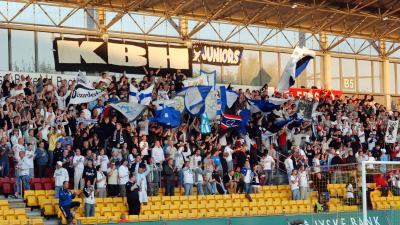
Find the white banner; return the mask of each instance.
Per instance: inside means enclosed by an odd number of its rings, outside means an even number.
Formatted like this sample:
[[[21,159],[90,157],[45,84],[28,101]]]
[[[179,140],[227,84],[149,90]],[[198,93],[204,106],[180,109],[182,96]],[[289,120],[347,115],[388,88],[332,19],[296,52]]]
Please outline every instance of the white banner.
[[[27,77],[31,78],[31,82],[35,85],[37,84],[40,77],[45,78],[46,78],[52,81],[52,83],[58,87],[61,85],[61,80],[66,80],[69,85],[72,81],[76,80],[77,76],[78,73],[74,74],[57,74],[39,73],[17,72],[4,71],[0,71],[0,85],[2,84],[4,79],[5,75],[10,74],[11,80],[17,83],[22,82],[26,82]],[[91,83],[95,82],[99,82],[101,80],[106,82],[107,84],[110,81],[106,81],[99,76],[86,76],[86,79]],[[125,74],[125,76],[129,78],[129,79],[134,78],[138,80],[139,82],[144,76],[145,75],[129,74]],[[112,73],[108,75],[110,76],[115,75]],[[117,80],[118,78],[123,75],[118,75]]]
[[[98,89],[91,89],[84,87],[81,85],[77,85],[74,91],[72,92],[70,102],[68,103],[73,104],[79,104],[86,103],[94,101],[99,98],[100,98],[103,93],[104,92]]]
[[[399,121],[395,121],[389,120],[388,123],[386,132],[385,137],[385,142],[388,143],[395,143],[397,138],[398,129]]]
[[[86,103],[94,101],[100,97],[103,93],[101,90],[93,88],[91,84],[89,82],[86,76],[80,72],[77,76],[77,83],[71,95],[70,102],[68,103],[73,104],[77,104]]]
[[[141,115],[146,108],[146,106],[137,103],[133,103],[121,102],[120,103],[114,104],[110,104],[110,106],[117,110],[127,118],[129,122],[134,121]]]

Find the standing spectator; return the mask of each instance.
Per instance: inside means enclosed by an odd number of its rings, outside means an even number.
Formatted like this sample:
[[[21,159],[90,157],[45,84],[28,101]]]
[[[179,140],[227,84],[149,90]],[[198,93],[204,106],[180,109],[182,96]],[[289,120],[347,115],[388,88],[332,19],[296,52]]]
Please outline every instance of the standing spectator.
[[[97,166],[96,169],[97,170],[96,177],[96,186],[98,194],[98,197],[103,198],[105,198],[107,195],[106,185],[107,177],[102,170],[101,166]]]
[[[127,166],[128,164],[128,162],[125,158],[122,162],[122,164],[118,169],[118,173],[119,183],[118,181],[120,188],[120,196],[122,197],[126,197],[126,184],[129,180],[129,171]]]
[[[9,143],[7,141],[7,137],[3,137],[1,138],[0,149],[0,165],[2,169],[0,171],[0,176],[3,177],[7,177],[9,174],[10,165],[9,156],[11,153],[11,147]],[[1,106],[0,109],[2,109]]]
[[[260,183],[258,170],[258,166],[256,163],[253,167],[253,171],[252,184],[252,190],[254,194],[255,194],[259,193],[261,188]]]
[[[288,178],[289,182],[291,177],[292,173],[293,169],[294,169],[294,165],[292,157],[293,157],[292,153],[289,153],[287,158],[285,159],[284,163]]]
[[[95,189],[90,180],[86,180],[84,189],[83,190],[85,206],[85,217],[94,217],[95,213],[95,199],[94,192],[95,194]]]
[[[300,199],[299,184],[299,178],[297,172],[298,171],[294,169],[292,172],[290,180],[290,185],[292,193],[292,200],[298,200]]]
[[[307,171],[304,166],[301,166],[299,172],[298,171],[299,182],[300,200],[307,200],[308,198],[308,176]]]
[[[64,182],[69,182],[69,178],[68,171],[64,168],[62,167],[62,163],[61,161],[57,161],[56,166],[56,170],[54,171],[55,187],[55,197],[58,198],[59,196],[59,191],[63,188]],[[65,186],[68,187],[68,186],[69,185]]]
[[[44,148],[44,142],[40,142],[38,147],[35,151],[35,157],[38,167],[38,176],[39,178],[43,178],[46,177],[46,170],[48,163],[48,154],[46,150]]]
[[[26,149],[25,154],[26,162],[28,163],[29,171],[29,176],[30,178],[34,178],[34,162],[35,154],[32,143],[28,143],[28,145]]]
[[[139,187],[136,182],[136,177],[132,174],[131,174],[128,182],[126,182],[126,188],[127,200],[129,211],[129,215],[139,215],[140,213],[141,204],[139,198]]]
[[[74,218],[73,214],[71,213],[71,209],[80,207],[80,202],[76,201],[71,201],[77,196],[70,191],[68,189],[69,184],[68,181],[64,181],[61,188],[60,188],[57,196],[59,199],[59,206],[68,223],[71,224]]]
[[[105,152],[104,148],[101,148],[101,149],[98,156],[97,157],[97,165],[101,166],[100,167],[100,169],[105,175],[107,172],[107,170],[109,162],[110,162],[108,157],[105,153]]]
[[[25,190],[29,190],[30,189],[29,182],[30,176],[29,178],[30,169],[30,165],[29,160],[26,156],[26,155],[25,151],[20,151],[19,154],[19,158],[17,162],[16,169],[17,169],[16,174],[19,174],[16,178],[15,189],[15,198],[19,198],[19,194],[23,195],[22,194],[21,186],[23,185],[23,186]]]
[[[201,160],[199,161],[198,161],[196,169],[194,171],[195,174],[194,179],[195,184],[197,188],[197,194],[200,195],[204,195],[204,191],[203,187],[204,181],[204,176],[205,174],[202,168],[202,164]]]
[[[147,191],[147,180],[146,178],[150,171],[149,165],[143,163],[141,164],[140,165],[138,171],[136,174],[136,180],[139,187],[139,199],[141,203],[144,203],[144,205],[147,205],[148,200]]]
[[[74,188],[75,190],[79,189],[83,189],[84,184],[83,181],[84,162],[85,160],[84,156],[81,155],[81,153],[80,149],[76,149],[75,154],[75,155],[73,158],[74,176]]]
[[[86,185],[88,179],[92,185],[96,183],[97,172],[93,165],[93,161],[92,160],[88,160],[87,163],[87,165],[84,169],[82,177],[84,180]]]
[[[193,193],[194,175],[193,171],[190,167],[190,163],[188,162],[186,162],[184,168],[182,169],[183,173],[183,181],[184,185],[185,195],[192,195]]]
[[[165,196],[174,196],[174,186],[176,169],[174,166],[174,160],[171,158],[170,157],[167,161],[167,163],[164,167],[164,173],[165,191]]]
[[[161,170],[159,165],[155,163],[155,160],[152,156],[150,159],[149,170],[149,172],[147,176],[147,180],[149,185],[148,190],[148,195],[151,196],[157,196],[159,192],[160,176],[160,174]]]
[[[250,198],[251,189],[252,175],[252,171],[250,167],[250,163],[247,159],[243,168],[241,168],[241,173],[244,184],[244,191],[247,198]]]
[[[226,161],[228,166],[228,171],[232,170],[233,168],[233,160],[232,155],[234,151],[231,147],[231,144],[228,144],[224,149],[224,153],[226,153],[229,155],[226,157]]]
[[[275,160],[271,157],[273,156],[267,155],[269,154],[264,153],[260,163],[264,172],[265,176],[265,178],[263,184],[264,185],[272,185],[272,175],[273,169],[275,166]]]
[[[161,147],[160,142],[158,139],[155,143],[155,145],[152,149],[151,153],[153,158],[154,158],[154,162],[159,165],[161,165],[165,159],[164,156],[164,152],[162,148]]]
[[[107,171],[108,181],[107,188],[108,186],[108,196],[111,197],[115,197],[119,195],[119,186],[118,181],[119,179],[118,170],[115,164],[115,162],[111,162],[110,167]]]

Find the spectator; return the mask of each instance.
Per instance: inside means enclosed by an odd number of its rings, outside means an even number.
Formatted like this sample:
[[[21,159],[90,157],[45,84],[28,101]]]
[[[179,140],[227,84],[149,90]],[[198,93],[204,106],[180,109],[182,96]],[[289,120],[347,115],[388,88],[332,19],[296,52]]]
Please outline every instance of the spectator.
[[[244,184],[244,191],[246,195],[246,196],[248,199],[251,192],[251,183],[253,174],[251,169],[250,166],[250,162],[247,160],[245,163],[244,167],[241,170],[241,174]]]
[[[307,200],[308,198],[308,188],[309,184],[308,183],[308,171],[306,170],[304,166],[301,166],[298,173],[299,180],[299,184],[300,200]]]
[[[7,141],[7,137],[3,137],[1,138],[0,149],[0,165],[2,169],[0,171],[0,176],[3,177],[7,177],[9,174],[10,165],[9,156],[11,153],[11,147],[9,143]],[[0,111],[0,116],[2,112],[3,113],[4,112]],[[0,106],[0,110],[2,109]]]
[[[120,188],[120,196],[122,197],[126,197],[126,185],[129,179],[129,171],[127,167],[128,163],[128,162],[125,158],[122,162],[121,166],[118,169],[118,175],[119,183],[118,181]]]
[[[49,159],[47,151],[44,149],[45,145],[44,142],[40,142],[38,148],[36,148],[35,153],[35,157],[38,167],[38,176],[39,178],[43,178],[46,177],[46,171]]]
[[[165,195],[168,196],[174,196],[174,186],[176,169],[174,166],[174,160],[171,158],[170,157],[167,161],[167,163],[164,167],[163,172],[164,170],[165,191]]]
[[[188,162],[186,162],[184,168],[182,169],[183,173],[183,181],[184,185],[185,195],[192,195],[193,193],[194,176],[194,172],[193,171],[190,167],[190,163]]]
[[[290,185],[292,193],[292,200],[300,200],[299,182],[298,172],[295,168],[292,172],[290,180]]]
[[[108,196],[111,197],[115,197],[119,195],[119,190],[120,188],[118,182],[119,179],[118,170],[115,164],[115,162],[111,162],[110,169],[109,167],[107,173],[108,181],[107,185],[108,191]]]
[[[293,157],[292,153],[289,153],[287,158],[286,158],[284,162],[285,168],[287,172],[288,180],[290,181],[293,169],[294,169],[294,166],[292,157]]]
[[[94,217],[95,213],[95,189],[93,184],[92,186],[90,179],[86,180],[85,186],[83,190],[85,206],[85,217]]]
[[[140,164],[138,171],[136,174],[136,181],[139,187],[139,199],[141,203],[144,203],[144,205],[147,205],[148,200],[147,191],[147,180],[146,178],[150,172],[150,170],[149,165],[145,164]]]
[[[159,192],[160,176],[161,168],[160,164],[156,164],[155,161],[155,160],[152,156],[150,159],[149,170],[149,172],[147,176],[147,180],[149,185],[148,188],[148,195],[151,196],[157,196]]]
[[[275,166],[275,160],[271,157],[273,156],[267,155],[269,154],[264,153],[260,162],[261,165],[265,175],[265,177],[263,185],[272,185],[272,175],[273,169]]]
[[[227,188],[228,188],[228,192],[231,194],[235,194],[236,193],[238,181],[235,179],[234,174],[234,170],[230,170],[227,175],[225,175],[224,179],[224,183]]]
[[[136,177],[132,174],[130,174],[129,180],[130,181],[126,182],[126,188],[127,200],[129,211],[129,215],[139,215],[140,213],[141,204],[139,198],[139,189],[140,189],[136,182]]]
[[[75,190],[79,189],[83,189],[84,183],[83,179],[84,165],[85,158],[81,154],[80,148],[75,150],[75,155],[73,158],[74,176],[74,188]]]
[[[56,170],[54,171],[55,189],[55,197],[58,199],[60,190],[62,189],[65,182],[69,183],[69,177],[68,173],[66,169],[62,167],[62,163],[61,161],[57,161],[56,166]],[[68,186],[69,185],[65,186],[68,187]]]
[[[85,167],[84,168],[82,178],[84,179],[85,183],[86,184],[89,179],[91,184],[96,184],[96,182],[97,172],[93,165],[93,161],[92,160],[88,160],[87,162],[87,166]]]
[[[198,161],[197,165],[198,165],[194,171],[194,182],[197,188],[197,191],[198,195],[204,195],[204,191],[203,187],[204,183],[204,177],[205,173],[202,168],[202,164],[201,161]]]
[[[101,166],[97,166],[96,169],[97,169],[96,178],[96,184],[98,196],[99,198],[103,198],[107,197],[107,192],[106,187],[107,177],[102,170]]]
[[[71,209],[76,208],[78,208],[80,206],[80,202],[76,201],[73,201],[73,199],[77,196],[68,190],[68,185],[69,187],[68,181],[64,181],[61,188],[58,193],[59,202],[59,206],[68,223],[71,224],[74,218],[73,214],[71,213]]]
[[[15,198],[19,198],[19,195],[22,194],[21,186],[23,185],[25,191],[26,190],[30,190],[29,180],[30,178],[30,163],[28,158],[26,155],[25,151],[20,151],[19,154],[18,161],[17,159],[16,171],[17,177],[16,175],[15,192]]]

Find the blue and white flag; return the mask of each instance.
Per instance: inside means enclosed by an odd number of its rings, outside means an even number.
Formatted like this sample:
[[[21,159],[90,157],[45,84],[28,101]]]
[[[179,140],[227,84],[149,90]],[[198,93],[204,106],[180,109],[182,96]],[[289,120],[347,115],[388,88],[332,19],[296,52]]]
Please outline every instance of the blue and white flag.
[[[129,102],[132,103],[138,103],[138,98],[139,92],[138,90],[134,85],[130,84],[129,95]]]
[[[195,86],[193,87],[189,87],[185,88],[176,95],[180,96],[184,95],[184,99],[185,109],[193,116],[199,116],[204,113],[205,109],[205,100],[211,89],[211,86]]]
[[[302,73],[307,66],[310,60],[315,57],[315,52],[306,48],[304,48],[296,47],[293,52],[287,64],[286,65],[276,89],[277,92],[286,92],[289,88],[295,84],[295,81],[298,76]]]
[[[212,86],[215,91],[216,85],[216,70],[212,71],[213,72],[208,72],[201,70],[200,69],[200,74],[201,76],[205,76],[207,80],[207,85]]]
[[[127,118],[129,122],[137,120],[142,114],[145,111],[146,107],[146,106],[136,103],[120,102],[116,104],[113,103],[109,105],[118,111]]]
[[[272,103],[271,103],[267,100],[255,100],[247,99],[250,106],[250,109],[252,113],[263,112],[271,112],[272,110],[280,108],[280,105],[276,105]]]
[[[225,112],[226,107],[227,108],[231,108],[236,101],[238,99],[239,95],[238,93],[232,90],[228,89],[224,86],[220,86],[220,90],[221,108],[221,112]]]
[[[152,122],[156,122],[162,126],[165,127],[170,128],[174,128],[179,127],[180,123],[180,112],[171,107],[163,107],[162,109],[156,110],[155,115],[155,117],[151,117],[148,119]]]
[[[273,133],[277,133],[280,130],[285,126],[289,124],[298,119],[298,117],[297,113],[293,115],[288,117],[289,118],[279,118],[274,121],[271,127],[268,128],[269,131]]]
[[[201,121],[200,128],[201,133],[206,134],[211,133],[211,127],[209,122],[207,113],[205,112],[204,112],[201,117]]]
[[[154,85],[152,85],[146,89],[141,91],[138,93],[139,103],[143,105],[149,105],[152,99],[152,94],[154,87]]]

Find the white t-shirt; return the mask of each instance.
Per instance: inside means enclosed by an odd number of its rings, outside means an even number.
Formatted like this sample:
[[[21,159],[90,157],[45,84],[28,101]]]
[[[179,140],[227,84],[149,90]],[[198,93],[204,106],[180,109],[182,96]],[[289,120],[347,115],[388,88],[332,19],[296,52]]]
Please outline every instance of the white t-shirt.
[[[54,173],[55,182],[55,186],[61,187],[62,185],[63,187],[63,182],[65,181],[69,181],[69,176],[67,170],[64,168],[59,168],[61,169],[56,169]]]
[[[308,182],[307,173],[308,172],[305,171],[301,172],[298,174],[299,178],[299,186],[302,187],[308,187]]]
[[[140,149],[141,151],[141,155],[143,156],[147,156],[148,154],[148,148],[149,150],[148,142],[146,141],[141,141],[139,144]]]
[[[233,148],[232,150],[229,146],[226,146],[224,150],[224,154],[226,152],[229,154],[227,158],[226,159],[227,162],[231,162],[232,160],[232,155],[234,151],[233,152]]]
[[[244,177],[244,183],[251,183],[251,172],[253,172],[249,169],[247,169],[246,174]]]
[[[146,120],[139,122],[140,131],[139,136],[146,135],[148,135],[148,132],[149,120]]]
[[[152,157],[154,158],[154,162],[156,163],[160,163],[165,160],[164,156],[164,152],[162,148],[160,147],[154,147],[152,150]]]
[[[183,180],[185,184],[192,184],[194,183],[194,179],[193,174],[194,174],[192,170],[190,169],[186,169],[186,167],[183,171],[183,178],[184,178]]]
[[[272,166],[274,162],[275,164],[274,158],[273,160],[272,156],[268,155],[266,157],[261,159],[261,163],[263,170],[272,170]]]
[[[25,151],[25,154],[26,162],[31,170],[32,169],[34,168],[34,151],[32,150],[29,150]]]
[[[299,182],[296,176],[291,175],[290,180],[291,191],[292,190],[300,189],[299,188]]]
[[[100,155],[96,158],[98,158],[97,161],[98,161],[97,164],[100,165],[101,171],[105,172],[106,171],[107,171],[109,160],[107,155]]]
[[[127,167],[122,165],[118,168],[118,170],[119,184],[121,185],[125,185],[129,180],[129,171]]]
[[[75,155],[73,158],[73,164],[75,169],[79,170],[83,170],[84,168],[84,160],[85,160],[84,156],[80,155],[80,156]]]
[[[368,169],[374,169],[374,165],[373,164],[369,164],[365,167]],[[368,160],[367,161],[373,162],[371,161],[376,161],[374,157],[370,156],[372,157],[368,157]]]
[[[106,177],[104,173],[102,172],[97,171],[96,180],[101,182],[98,182],[97,183],[97,188],[105,188],[106,186],[106,180],[108,179],[105,179],[103,180],[102,179]],[[102,181],[100,181],[100,180],[102,180]]]

